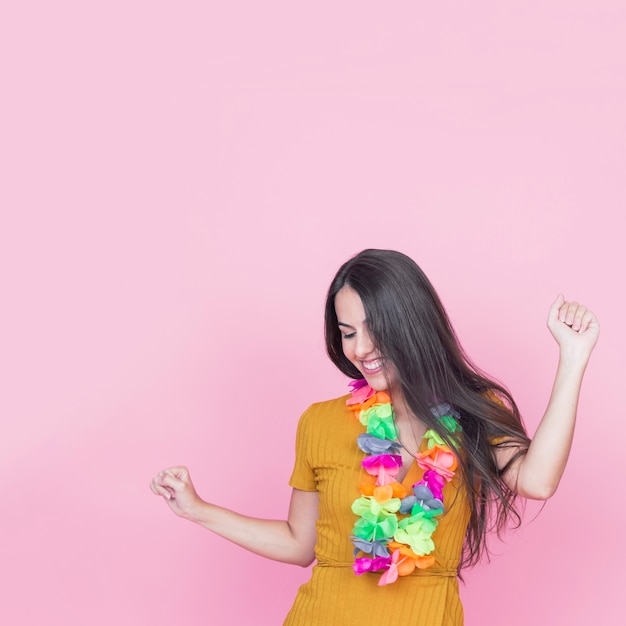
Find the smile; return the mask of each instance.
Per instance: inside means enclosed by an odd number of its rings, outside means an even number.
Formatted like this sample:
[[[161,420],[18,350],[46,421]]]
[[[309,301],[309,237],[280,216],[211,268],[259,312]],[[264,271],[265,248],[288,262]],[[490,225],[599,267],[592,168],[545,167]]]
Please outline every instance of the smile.
[[[364,360],[362,363],[364,370],[368,372],[373,372],[382,369],[383,363],[382,359],[376,359],[376,360],[365,362]]]

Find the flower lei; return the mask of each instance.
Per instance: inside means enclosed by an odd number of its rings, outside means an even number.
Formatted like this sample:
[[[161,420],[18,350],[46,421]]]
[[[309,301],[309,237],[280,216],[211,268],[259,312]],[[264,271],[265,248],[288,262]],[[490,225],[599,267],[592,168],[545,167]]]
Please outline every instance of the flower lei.
[[[424,452],[416,454],[417,465],[425,470],[423,479],[413,485],[413,493],[409,494],[404,486],[395,479],[402,464],[402,456],[394,453],[400,449],[390,397],[386,392],[376,392],[363,379],[350,382],[351,396],[346,403],[366,428],[366,432],[358,436],[357,442],[360,449],[368,454],[362,461],[362,466],[376,481],[360,485],[361,496],[352,503],[352,511],[359,517],[354,526],[352,540],[355,547],[353,568],[356,574],[384,570],[377,585],[381,586],[394,583],[398,577],[411,574],[416,568],[425,569],[433,565],[435,559],[431,554],[435,546],[432,536],[444,511],[442,490],[446,481],[451,481],[458,464],[456,456],[435,430],[429,428],[424,435],[429,448]],[[458,414],[446,403],[431,409],[441,424],[451,435],[462,430],[457,420]],[[356,558],[360,552],[369,556]]]

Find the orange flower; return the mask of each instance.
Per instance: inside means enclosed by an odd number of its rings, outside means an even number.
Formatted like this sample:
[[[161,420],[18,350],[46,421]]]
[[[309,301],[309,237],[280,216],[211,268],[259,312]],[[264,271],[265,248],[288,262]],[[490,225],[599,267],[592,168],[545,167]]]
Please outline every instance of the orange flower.
[[[430,555],[418,555],[411,550],[407,545],[396,542],[388,542],[388,548],[392,550],[399,550],[401,555],[401,556],[405,558],[398,562],[398,574],[401,576],[409,574],[417,567],[419,569],[426,569],[432,566],[436,559]],[[408,573],[401,573],[405,571]]]
[[[391,399],[389,395],[385,392],[384,391],[380,391],[375,394],[376,402],[378,404],[384,404],[391,403]]]
[[[349,409],[356,412],[360,411],[364,411],[369,408],[375,405],[380,404],[389,404],[391,401],[390,396],[384,391],[376,392],[376,393],[362,402],[353,403],[349,399],[346,404]]]
[[[408,494],[408,490],[400,483],[396,481],[385,486],[392,488],[392,495],[389,497],[404,499]],[[362,495],[371,496],[375,496],[377,500],[383,502],[375,495],[378,488],[372,481],[368,483],[364,482],[359,485],[359,490]]]
[[[393,489],[393,497],[402,499],[408,495],[408,490],[400,483],[396,481],[390,485]]]
[[[417,463],[420,468],[427,470],[433,470],[442,476],[447,480],[450,481],[454,475],[454,471],[458,465],[457,459],[453,452],[446,446],[436,445],[426,451],[417,455]]]
[[[373,492],[374,497],[378,502],[383,503],[389,500],[393,497],[393,489],[391,485],[380,486],[375,488]]]
[[[360,492],[361,494],[366,496],[370,496],[374,495],[375,484],[373,482],[371,483],[361,483],[359,487]]]

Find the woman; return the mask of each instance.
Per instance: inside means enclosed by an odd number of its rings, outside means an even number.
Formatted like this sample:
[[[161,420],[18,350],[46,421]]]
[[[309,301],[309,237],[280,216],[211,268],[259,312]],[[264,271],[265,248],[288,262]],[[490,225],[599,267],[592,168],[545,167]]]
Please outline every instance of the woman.
[[[578,397],[585,367],[597,340],[600,327],[591,310],[559,296],[549,309],[548,326],[561,351],[552,396],[532,442],[526,435],[516,406],[508,391],[475,368],[463,353],[435,290],[415,262],[399,252],[367,249],[343,264],[330,286],[326,305],[325,330],[328,355],[341,371],[354,379],[351,396],[312,405],[303,415],[298,426],[295,468],[290,481],[293,489],[288,517],[284,522],[248,518],[199,499],[185,467],[163,469],[152,481],[152,492],[164,497],[174,512],[261,556],[305,566],[318,559],[310,581],[301,587],[285,624],[294,625],[386,623],[393,622],[438,626],[464,623],[456,578],[461,567],[476,563],[485,551],[486,533],[491,529],[501,530],[509,520],[520,523],[514,505],[516,496],[543,500],[554,494],[565,467],[572,440]]]

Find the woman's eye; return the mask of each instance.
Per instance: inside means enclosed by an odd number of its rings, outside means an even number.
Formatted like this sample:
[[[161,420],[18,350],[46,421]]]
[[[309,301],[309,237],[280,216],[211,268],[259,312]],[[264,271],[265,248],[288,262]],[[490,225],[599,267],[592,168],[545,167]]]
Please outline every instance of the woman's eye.
[[[349,339],[354,337],[356,333],[355,332],[351,332],[353,333],[344,334],[341,336],[345,339]]]

